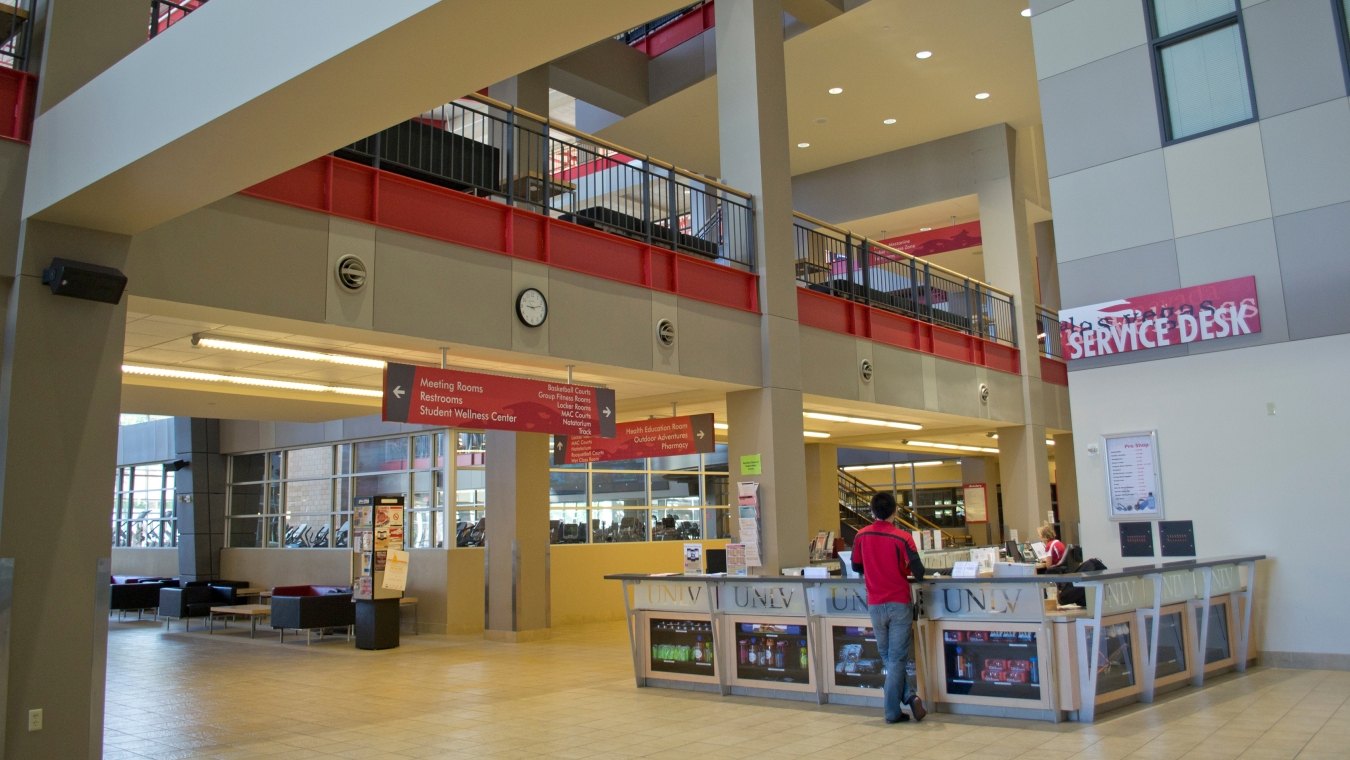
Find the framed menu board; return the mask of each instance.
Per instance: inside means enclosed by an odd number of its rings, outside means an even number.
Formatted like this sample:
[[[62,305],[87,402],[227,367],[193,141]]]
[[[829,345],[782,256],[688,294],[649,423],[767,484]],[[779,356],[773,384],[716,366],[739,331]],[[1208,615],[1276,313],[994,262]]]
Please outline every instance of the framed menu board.
[[[1110,520],[1155,520],[1164,517],[1156,431],[1104,435],[1109,516]]]

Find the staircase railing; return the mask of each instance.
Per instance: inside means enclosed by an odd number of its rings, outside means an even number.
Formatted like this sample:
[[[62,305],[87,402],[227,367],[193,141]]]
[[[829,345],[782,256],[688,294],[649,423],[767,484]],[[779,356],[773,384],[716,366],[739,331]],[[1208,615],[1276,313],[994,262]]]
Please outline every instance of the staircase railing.
[[[839,498],[841,518],[841,534],[845,527],[856,530],[872,522],[870,503],[877,490],[840,467],[839,471]],[[900,505],[894,520],[905,528],[911,530],[937,530],[943,535],[943,545],[948,546],[960,545],[966,542],[966,537],[947,531],[941,526],[912,509]],[[855,525],[856,521],[861,521],[861,525]]]

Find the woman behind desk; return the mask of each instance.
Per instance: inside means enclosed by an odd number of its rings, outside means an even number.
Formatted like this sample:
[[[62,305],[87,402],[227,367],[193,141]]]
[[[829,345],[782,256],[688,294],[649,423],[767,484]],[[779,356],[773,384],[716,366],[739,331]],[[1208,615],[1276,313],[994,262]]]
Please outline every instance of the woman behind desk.
[[[1047,572],[1066,572],[1065,564],[1068,554],[1066,545],[1057,538],[1054,527],[1049,522],[1041,525],[1038,532],[1039,536],[1046,546],[1047,556],[1038,562],[1038,566]]]

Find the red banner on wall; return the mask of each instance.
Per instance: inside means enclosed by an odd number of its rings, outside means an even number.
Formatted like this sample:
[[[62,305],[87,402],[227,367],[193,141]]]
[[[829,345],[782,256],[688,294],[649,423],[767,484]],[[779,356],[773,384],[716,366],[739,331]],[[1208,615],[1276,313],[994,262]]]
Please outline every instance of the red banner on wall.
[[[908,254],[919,257],[958,250],[982,245],[981,225],[977,219],[965,223],[884,239],[880,242]]]
[[[1230,280],[1061,310],[1059,315],[1067,359],[1074,360],[1261,332],[1260,314],[1254,275]]]
[[[664,418],[617,424],[613,438],[602,438],[591,436],[570,436],[555,438],[553,460],[555,465],[682,455],[713,452],[715,446],[714,421],[712,413],[691,416]]]
[[[385,368],[382,418],[386,421],[572,435],[614,436],[614,390],[608,389],[462,371],[391,363]]]

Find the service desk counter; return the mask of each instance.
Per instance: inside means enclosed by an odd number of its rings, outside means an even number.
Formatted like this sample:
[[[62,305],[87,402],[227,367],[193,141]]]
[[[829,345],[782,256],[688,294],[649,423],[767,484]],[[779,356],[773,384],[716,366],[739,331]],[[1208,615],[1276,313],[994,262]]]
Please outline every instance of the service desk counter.
[[[1097,711],[1136,701],[1151,701],[1159,688],[1202,684],[1206,674],[1225,669],[1243,670],[1247,665],[1255,562],[1264,556],[1231,556],[1077,574],[986,578],[934,578],[915,584],[918,616],[911,652],[910,682],[931,710],[1047,720],[1093,720]],[[880,707],[883,672],[867,610],[865,590],[860,579],[616,574],[605,577],[622,582],[636,685],[716,691],[724,695],[747,695]],[[1086,607],[1060,608],[1055,601],[1058,584],[1072,584],[1086,589]]]

